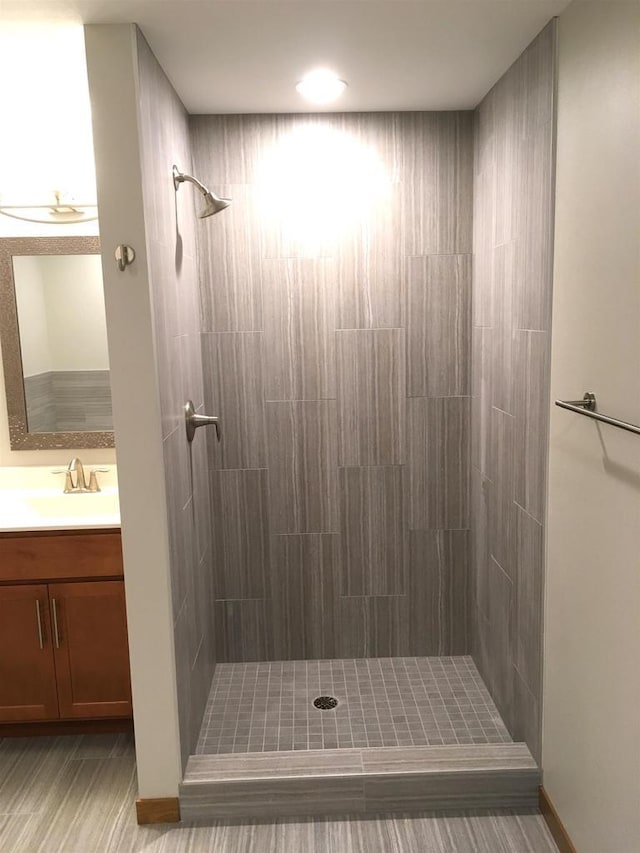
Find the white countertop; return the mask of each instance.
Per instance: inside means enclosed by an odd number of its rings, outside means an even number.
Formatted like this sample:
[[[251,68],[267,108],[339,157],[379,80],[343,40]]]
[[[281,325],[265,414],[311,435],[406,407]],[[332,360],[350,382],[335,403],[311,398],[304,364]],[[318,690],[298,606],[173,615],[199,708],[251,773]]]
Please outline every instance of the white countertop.
[[[120,517],[116,466],[109,466],[109,471],[96,474],[102,491],[96,493],[64,494],[64,474],[52,475],[53,467],[0,467],[0,532],[15,532],[53,530],[76,530],[120,527]],[[86,464],[85,471],[87,481],[91,469],[96,466]]]

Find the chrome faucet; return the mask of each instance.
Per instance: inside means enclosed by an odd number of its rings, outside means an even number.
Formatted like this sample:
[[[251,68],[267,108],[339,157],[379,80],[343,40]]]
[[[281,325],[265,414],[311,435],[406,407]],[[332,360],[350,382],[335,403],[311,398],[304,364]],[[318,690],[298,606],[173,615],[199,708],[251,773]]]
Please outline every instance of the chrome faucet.
[[[83,465],[80,459],[75,456],[69,463],[67,470],[72,487],[72,491],[79,492],[86,492],[88,489],[85,478]],[[73,486],[72,472],[76,472],[76,484]],[[65,487],[65,493],[66,491],[66,485]]]
[[[83,465],[81,461],[78,457],[74,457],[70,462],[67,469],[54,471],[53,473],[65,473],[65,479],[64,494],[95,493],[101,491],[97,479],[97,473],[109,471],[104,468],[93,469],[90,471],[89,482],[87,486]],[[74,485],[73,477],[74,472],[76,476]]]

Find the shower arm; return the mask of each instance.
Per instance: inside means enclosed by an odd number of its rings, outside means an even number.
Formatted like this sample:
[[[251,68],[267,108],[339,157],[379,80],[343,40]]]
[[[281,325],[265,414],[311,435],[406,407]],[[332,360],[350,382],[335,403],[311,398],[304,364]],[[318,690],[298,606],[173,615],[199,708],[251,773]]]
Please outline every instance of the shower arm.
[[[177,190],[182,182],[191,182],[200,190],[203,195],[208,192],[207,188],[196,178],[188,174],[180,172],[178,168],[174,165],[172,170],[173,172],[173,176],[174,188]]]

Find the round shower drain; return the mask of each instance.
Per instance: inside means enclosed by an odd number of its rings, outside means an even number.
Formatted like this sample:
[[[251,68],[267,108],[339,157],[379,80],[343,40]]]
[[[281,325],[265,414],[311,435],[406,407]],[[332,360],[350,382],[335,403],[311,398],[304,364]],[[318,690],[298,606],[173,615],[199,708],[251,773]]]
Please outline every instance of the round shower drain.
[[[336,707],[338,703],[337,699],[331,696],[321,696],[316,698],[313,702],[313,706],[321,710],[327,710],[332,709]]]

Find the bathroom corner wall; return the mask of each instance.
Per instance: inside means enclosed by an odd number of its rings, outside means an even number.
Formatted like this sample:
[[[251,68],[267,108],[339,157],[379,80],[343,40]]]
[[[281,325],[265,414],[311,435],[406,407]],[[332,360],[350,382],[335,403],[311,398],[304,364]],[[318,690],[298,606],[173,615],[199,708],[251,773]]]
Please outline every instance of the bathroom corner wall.
[[[234,200],[230,208],[206,222],[199,236],[199,271],[202,290],[204,390],[207,411],[222,417],[222,443],[208,437],[214,533],[217,646],[221,661],[467,653],[468,485],[470,417],[470,325],[472,228],[472,114],[453,112],[196,117],[191,120],[194,168],[201,181]],[[388,191],[375,196],[376,181]]]
[[[190,446],[185,435],[184,404],[190,398],[201,413],[204,399],[200,345],[200,312],[196,263],[196,226],[202,227],[196,216],[192,186],[184,184],[176,194],[172,178],[172,163],[184,171],[192,171],[187,113],[139,30],[136,30],[138,51],[140,155],[157,370],[159,387],[170,554],[170,567],[179,726],[183,765],[194,750],[215,666],[213,612],[211,524],[205,438],[201,433]]]
[[[471,628],[474,658],[514,739],[526,741],[537,761],[541,758],[542,638],[547,447],[548,443],[550,320],[551,311],[555,109],[555,66],[556,20],[547,26],[482,101],[475,113],[473,327],[472,332],[472,429],[471,502],[472,535],[471,564],[472,589]]]

